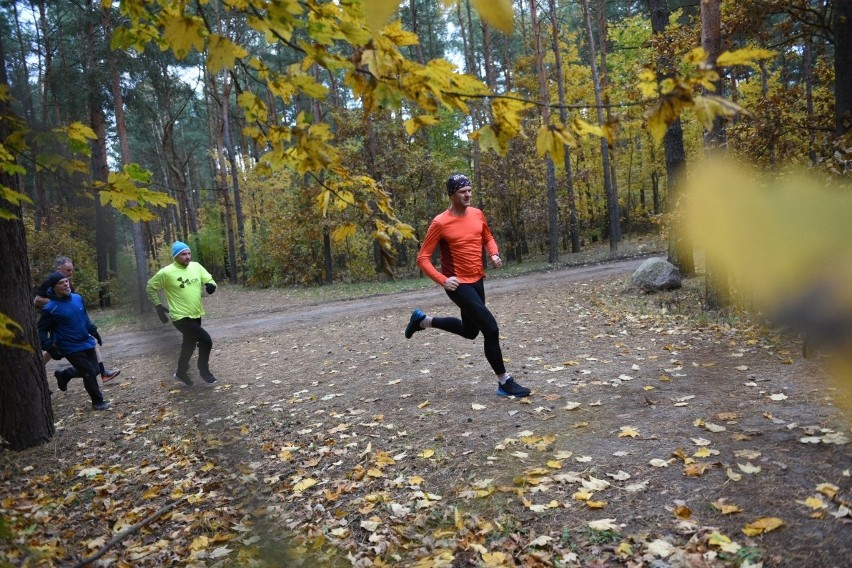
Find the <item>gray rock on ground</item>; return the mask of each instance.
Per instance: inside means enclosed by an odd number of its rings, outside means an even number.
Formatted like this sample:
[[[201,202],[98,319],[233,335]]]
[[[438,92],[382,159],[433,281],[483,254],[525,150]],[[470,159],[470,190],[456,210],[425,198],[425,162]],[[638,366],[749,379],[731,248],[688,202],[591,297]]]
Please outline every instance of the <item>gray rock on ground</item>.
[[[653,257],[642,263],[633,274],[631,278],[631,284],[638,287],[647,292],[676,289],[682,287],[682,278],[678,268],[664,259],[659,257]]]

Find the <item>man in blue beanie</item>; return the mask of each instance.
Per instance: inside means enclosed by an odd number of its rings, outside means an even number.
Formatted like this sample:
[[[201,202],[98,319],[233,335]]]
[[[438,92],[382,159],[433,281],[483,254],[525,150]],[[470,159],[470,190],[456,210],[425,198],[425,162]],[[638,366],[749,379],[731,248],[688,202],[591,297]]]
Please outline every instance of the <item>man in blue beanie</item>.
[[[46,281],[47,287],[52,290],[53,298],[43,308],[38,324],[39,337],[42,349],[48,352],[52,358],[58,360],[64,357],[73,367],[54,372],[60,391],[66,391],[70,380],[78,375],[83,378],[84,386],[91,399],[93,410],[106,410],[110,408],[110,403],[104,399],[98,385],[97,377],[99,373],[98,362],[94,347],[96,343],[97,329],[89,319],[81,296],[71,292],[70,282],[67,276],[60,272],[53,272]]]
[[[146,289],[149,298],[163,324],[168,323],[170,314],[173,325],[184,335],[176,373],[174,377],[187,385],[192,385],[193,381],[188,376],[189,363],[197,344],[198,348],[198,357],[197,366],[202,379],[208,383],[215,383],[217,379],[209,370],[209,359],[212,348],[212,338],[201,326],[201,318],[205,314],[201,299],[203,286],[209,294],[213,294],[217,286],[211,275],[201,264],[191,261],[191,251],[189,246],[181,241],[175,241],[171,248],[172,255],[174,262],[161,269],[148,281]],[[160,290],[164,290],[168,307],[164,306],[159,295]]]

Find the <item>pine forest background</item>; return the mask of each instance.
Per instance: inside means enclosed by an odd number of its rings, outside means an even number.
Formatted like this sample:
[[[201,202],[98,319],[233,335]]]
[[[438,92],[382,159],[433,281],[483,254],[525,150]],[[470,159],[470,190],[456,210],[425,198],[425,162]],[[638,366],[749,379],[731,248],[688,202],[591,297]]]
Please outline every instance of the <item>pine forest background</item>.
[[[686,55],[703,41],[699,2],[522,0],[508,3],[514,15],[510,34],[483,20],[488,2],[407,0],[398,4],[397,51],[419,65],[443,58],[493,91],[531,102],[520,111],[513,133],[481,130],[490,120],[486,94],[434,107],[434,117],[412,126],[421,112],[410,98],[348,80],[339,62],[353,61],[368,47],[336,36],[315,48],[326,2],[164,2],[111,2],[34,0],[2,3],[2,45],[7,78],[6,103],[26,127],[16,152],[15,188],[28,198],[22,209],[33,285],[49,272],[57,254],[72,256],[78,270],[74,280],[90,307],[124,306],[150,310],[141,288],[149,275],[169,260],[168,245],[175,239],[185,240],[218,281],[257,286],[314,285],[416,276],[414,257],[431,218],[447,206],[443,183],[451,172],[465,172],[473,178],[475,205],[484,209],[507,262],[546,258],[551,262],[605,240],[613,251],[624,237],[668,232],[674,200],[670,148],[654,140],[648,117],[657,100],[645,95],[639,85],[642,70],[676,69]],[[838,153],[835,99],[835,39],[831,21],[836,10],[850,10],[844,1],[719,2],[721,50],[752,48],[772,51],[773,56],[725,69],[720,79],[720,94],[746,110],[725,124],[725,147],[729,153],[761,168],[779,170],[800,165],[842,174],[846,153]],[[319,151],[305,153],[317,160],[313,167],[287,157],[299,144],[283,151],[282,167],[270,167],[256,130],[277,124],[315,133]],[[576,119],[605,128],[612,138],[579,135],[560,163],[537,149],[540,124]],[[140,46],[144,31],[126,32],[139,5],[173,19],[164,27],[169,44]],[[674,126],[681,130],[685,164],[705,153],[705,127],[688,106]],[[211,69],[212,48],[199,40],[198,21],[234,45],[233,64]],[[260,32],[252,20],[273,19],[274,5],[309,25],[293,27],[290,37]],[[368,176],[377,183],[366,194],[325,183],[344,168],[346,181]],[[482,149],[485,131],[497,138],[505,153]],[[423,81],[446,82],[447,68],[434,66]],[[665,32],[653,36],[654,12],[664,17]],[[90,128],[94,136],[74,137],[74,123]],[[289,85],[269,79],[277,73],[299,79]],[[71,146],[61,144],[58,132],[71,137]]]

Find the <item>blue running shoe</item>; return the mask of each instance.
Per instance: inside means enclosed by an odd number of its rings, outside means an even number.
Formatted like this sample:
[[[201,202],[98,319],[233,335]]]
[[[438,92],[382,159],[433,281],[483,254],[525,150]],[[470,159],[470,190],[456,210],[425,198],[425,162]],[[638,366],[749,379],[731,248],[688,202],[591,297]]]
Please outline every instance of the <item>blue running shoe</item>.
[[[531,393],[530,389],[522,386],[515,382],[513,378],[509,377],[503,384],[498,384],[497,394],[500,396],[507,397],[512,396],[518,398],[526,397]]]
[[[413,311],[409,322],[405,330],[404,334],[406,339],[410,339],[415,332],[423,330],[420,326],[421,321],[427,316],[423,311],[416,307]]]

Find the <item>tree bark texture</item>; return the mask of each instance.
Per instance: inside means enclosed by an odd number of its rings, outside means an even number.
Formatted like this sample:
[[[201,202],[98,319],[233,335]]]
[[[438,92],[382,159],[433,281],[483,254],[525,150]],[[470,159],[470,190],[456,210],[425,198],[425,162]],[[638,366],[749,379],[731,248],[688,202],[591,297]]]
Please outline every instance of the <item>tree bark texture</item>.
[[[674,212],[675,220],[671,226],[668,250],[668,261],[677,267],[685,277],[695,274],[694,254],[692,244],[686,233],[677,223],[678,213],[681,207],[681,184],[686,162],[682,125],[679,118],[669,126],[664,137],[664,146],[668,200],[668,210]],[[667,0],[648,0],[647,4],[651,16],[652,30],[660,42],[664,39],[669,16]],[[659,54],[657,74],[659,80],[671,76],[674,70],[672,61],[666,50]]]
[[[565,92],[565,84],[560,45],[561,36],[556,6],[556,0],[549,0],[549,7],[552,31],[552,40],[556,73],[559,104],[560,121],[563,125],[568,123]],[[580,243],[576,204],[570,148],[565,144],[564,148],[564,161],[565,183],[568,198],[569,220],[568,227],[571,243],[571,253],[580,253]]]
[[[3,268],[0,272],[0,312],[19,324],[22,329],[16,335],[16,341],[31,346],[31,352],[21,348],[0,345],[0,437],[3,443],[13,450],[22,450],[40,445],[50,440],[55,432],[50,392],[42,359],[35,315],[32,305],[30,268],[28,259],[26,237],[20,207],[12,207],[7,201],[0,201],[0,206],[14,213],[15,219],[0,219],[0,256],[3,260]],[[0,37],[0,84],[8,85],[2,39]],[[16,188],[14,177],[0,171],[0,184],[10,188]],[[3,119],[0,123],[0,140],[5,140],[10,134],[9,122]],[[7,100],[1,100],[0,105],[0,116],[10,116],[11,110]]]
[[[611,252],[617,251],[618,243],[618,226],[619,222],[617,202],[618,197],[614,192],[612,183],[608,142],[605,138],[601,138],[601,151],[605,193],[606,197],[608,234]],[[588,0],[582,0],[590,55],[590,63],[594,87],[597,116],[599,125],[603,126],[605,122],[604,117],[600,77],[596,60],[596,54],[595,43]]]
[[[541,102],[541,119],[544,127],[549,127],[550,123],[549,93],[548,89],[546,71],[543,59],[543,51],[541,38],[542,33],[536,0],[530,0],[530,9],[536,66]],[[548,229],[548,262],[553,264],[559,261],[558,208],[556,193],[555,166],[549,153],[545,157],[547,177]]]

